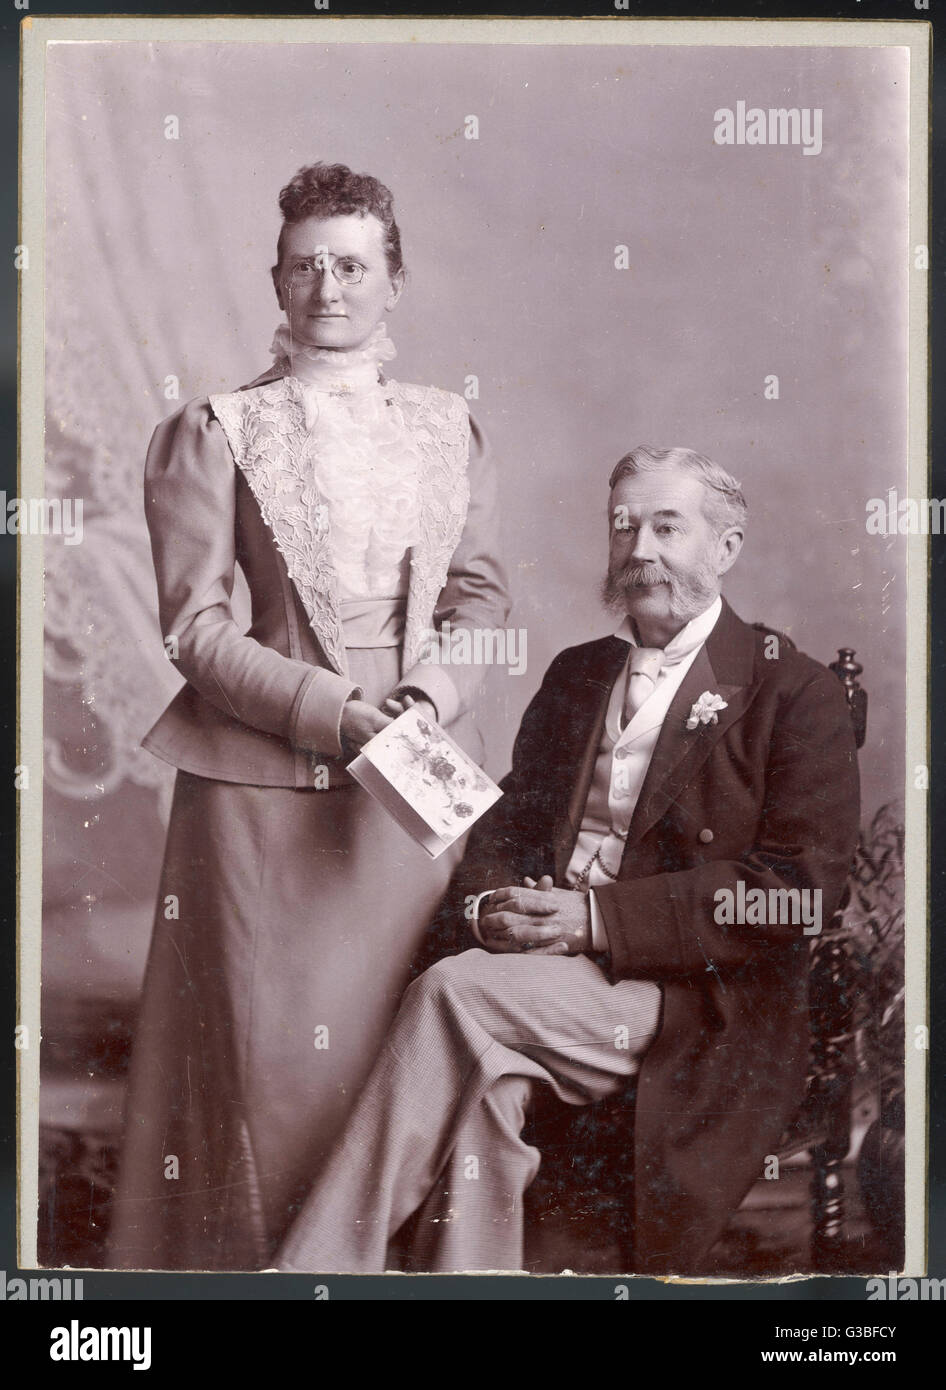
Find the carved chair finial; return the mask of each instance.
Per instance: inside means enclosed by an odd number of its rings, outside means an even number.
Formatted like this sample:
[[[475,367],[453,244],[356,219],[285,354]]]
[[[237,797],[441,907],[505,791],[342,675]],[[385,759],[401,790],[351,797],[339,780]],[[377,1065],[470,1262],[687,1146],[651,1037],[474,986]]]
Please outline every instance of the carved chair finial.
[[[838,649],[838,659],[830,664],[830,668],[842,682],[853,724],[857,749],[862,747],[866,736],[868,696],[865,690],[860,686],[858,678],[863,671],[863,666],[855,660],[855,649],[844,647]]]

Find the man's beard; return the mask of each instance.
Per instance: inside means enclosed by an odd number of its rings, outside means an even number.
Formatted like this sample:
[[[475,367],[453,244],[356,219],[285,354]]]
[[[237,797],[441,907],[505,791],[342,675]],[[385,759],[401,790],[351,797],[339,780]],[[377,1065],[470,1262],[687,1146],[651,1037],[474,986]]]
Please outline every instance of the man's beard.
[[[669,587],[669,607],[671,616],[677,620],[688,621],[705,610],[718,594],[718,574],[708,562],[703,561],[684,574],[671,572],[659,564],[643,564],[631,563],[620,568],[609,567],[607,574],[600,587],[600,597],[606,608],[615,612],[626,613],[628,592],[640,591],[640,586],[666,583]]]

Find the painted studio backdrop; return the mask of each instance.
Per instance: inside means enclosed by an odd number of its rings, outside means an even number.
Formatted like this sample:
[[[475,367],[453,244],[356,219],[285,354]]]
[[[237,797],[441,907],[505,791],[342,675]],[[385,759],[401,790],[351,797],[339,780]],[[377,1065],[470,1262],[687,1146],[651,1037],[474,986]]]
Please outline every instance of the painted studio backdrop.
[[[866,532],[867,500],[906,488],[907,58],[905,49],[781,49],[87,42],[52,45],[47,63],[47,494],[84,500],[83,542],[46,541],[44,1028],[40,1248],[51,1263],[94,1263],[106,1221],[128,1043],[151,927],[173,771],[137,745],[181,683],[162,646],[142,499],[143,460],[154,424],[192,397],[234,389],[266,369],[279,313],[271,287],[280,189],[300,166],[321,159],[375,174],[393,190],[410,280],[387,328],[399,352],[387,374],[464,393],[499,462],[517,670],[496,667],[478,709],[492,776],[503,775],[519,719],[555,651],[614,629],[596,596],[606,557],[606,479],[616,458],[638,443],[689,446],[714,458],[743,482],[751,514],[746,546],[723,591],[742,618],[769,622],[824,664],[855,648],[871,703],[861,761],[865,828],[882,808],[895,826],[904,786],[905,541]],[[718,144],[716,112],[740,105],[820,110],[822,146]]]

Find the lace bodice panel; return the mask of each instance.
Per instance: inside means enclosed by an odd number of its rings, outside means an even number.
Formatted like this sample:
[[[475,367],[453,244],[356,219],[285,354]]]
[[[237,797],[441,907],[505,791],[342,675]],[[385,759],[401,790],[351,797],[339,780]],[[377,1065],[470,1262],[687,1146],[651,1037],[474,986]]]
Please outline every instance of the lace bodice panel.
[[[316,484],[328,509],[330,542],[338,578],[340,599],[402,596],[407,593],[410,549],[420,541],[420,485],[421,457],[399,405],[378,386],[374,391],[343,398],[305,388],[307,413],[314,414],[312,459]]]
[[[340,604],[348,597],[392,597],[403,593],[404,578],[409,575],[404,645],[405,668],[420,657],[438,594],[446,581],[450,560],[463,531],[469,498],[468,464],[470,428],[465,402],[451,392],[390,381],[347,392],[331,392],[291,375],[243,391],[211,396],[211,406],[226,435],[236,463],[246,477],[308,615],[313,630],[335,670],[348,671]]]

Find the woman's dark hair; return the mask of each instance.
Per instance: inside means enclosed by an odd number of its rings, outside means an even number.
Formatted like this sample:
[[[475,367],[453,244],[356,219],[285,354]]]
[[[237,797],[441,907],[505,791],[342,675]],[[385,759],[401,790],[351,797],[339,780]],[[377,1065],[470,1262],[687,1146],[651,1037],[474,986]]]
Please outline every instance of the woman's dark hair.
[[[284,228],[312,216],[324,217],[373,214],[384,227],[384,248],[390,276],[403,268],[400,234],[394,215],[392,194],[387,187],[371,175],[353,173],[346,165],[317,162],[300,169],[280,192],[279,205],[284,220],[277,244],[277,264],[282,260]]]

